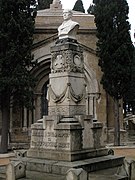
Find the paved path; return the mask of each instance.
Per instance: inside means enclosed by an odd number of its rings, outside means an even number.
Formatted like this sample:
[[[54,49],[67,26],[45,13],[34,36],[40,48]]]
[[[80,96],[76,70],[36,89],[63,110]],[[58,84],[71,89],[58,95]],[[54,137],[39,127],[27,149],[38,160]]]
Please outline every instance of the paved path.
[[[114,154],[118,156],[120,155],[121,157],[121,155],[126,157],[127,159],[131,159],[135,160],[135,146],[121,146],[117,147],[111,147],[109,148],[114,150]]]
[[[122,156],[121,155],[126,157],[126,158],[135,160],[135,146],[127,147],[129,146],[120,146],[118,147],[109,147],[109,149],[113,149],[114,150],[114,154],[118,156]],[[14,157],[14,153],[11,153],[11,152],[7,154],[0,154],[0,165],[5,165],[9,163],[9,159],[12,157]]]
[[[7,165],[10,161],[9,160],[10,158],[15,156],[13,152],[9,152],[11,153],[4,154],[0,154],[0,165]]]

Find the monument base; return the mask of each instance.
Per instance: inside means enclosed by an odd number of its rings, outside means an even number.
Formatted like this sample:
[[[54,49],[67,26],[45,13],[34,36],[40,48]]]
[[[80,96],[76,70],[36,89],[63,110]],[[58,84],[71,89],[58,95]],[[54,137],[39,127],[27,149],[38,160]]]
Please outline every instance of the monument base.
[[[34,157],[42,159],[56,160],[63,161],[63,160],[65,161],[69,161],[69,162],[78,160],[82,160],[84,159],[96,157],[103,156],[107,155],[108,151],[106,148],[101,148],[99,149],[90,149],[77,151],[71,152],[73,151],[66,151],[54,150],[50,150],[29,149],[27,153],[27,156],[31,158],[35,158]]]
[[[116,169],[120,167],[123,163],[123,161],[124,157],[118,157],[110,155],[108,155],[106,156],[98,157],[87,159],[72,162],[60,161],[49,160],[43,159],[31,158],[27,158],[25,157],[19,160],[22,161],[26,166],[26,178],[34,180],[57,180],[55,179],[62,180],[66,180],[67,178],[67,172],[71,169],[76,169],[76,170],[81,168],[85,171],[87,172],[87,176],[90,176],[91,172],[92,174],[104,169],[113,168],[115,167]],[[12,159],[12,161],[16,161],[18,159]],[[120,177],[119,180],[121,179]]]
[[[90,117],[85,116],[85,118],[82,116],[69,117],[51,116],[44,116],[43,119],[32,125],[31,143],[30,148],[27,153],[27,156],[31,158],[35,158],[46,159],[64,161],[74,161],[79,160],[96,157],[103,156],[107,155],[108,152],[107,147],[106,149],[104,145],[100,145],[102,144],[100,138],[101,140],[102,123],[97,122],[93,122],[88,118]],[[91,139],[88,134],[87,136],[87,130],[91,136]],[[88,121],[89,123],[86,122]]]

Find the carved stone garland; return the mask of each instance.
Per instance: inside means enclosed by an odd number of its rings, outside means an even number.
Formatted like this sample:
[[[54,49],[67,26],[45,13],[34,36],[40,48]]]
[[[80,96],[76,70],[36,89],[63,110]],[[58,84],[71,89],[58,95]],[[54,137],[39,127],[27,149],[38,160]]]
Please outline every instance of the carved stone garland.
[[[84,84],[84,89],[83,87],[82,93],[81,93],[77,95],[76,94],[73,89],[70,83],[67,83],[67,85],[64,91],[59,95],[55,94],[55,93],[52,88],[50,84],[48,87],[48,92],[49,96],[48,99],[49,101],[50,97],[52,98],[53,102],[58,103],[62,103],[66,97],[70,100],[70,97],[74,102],[78,103],[85,97],[86,93],[85,94],[86,90],[85,92],[86,86],[86,84]]]

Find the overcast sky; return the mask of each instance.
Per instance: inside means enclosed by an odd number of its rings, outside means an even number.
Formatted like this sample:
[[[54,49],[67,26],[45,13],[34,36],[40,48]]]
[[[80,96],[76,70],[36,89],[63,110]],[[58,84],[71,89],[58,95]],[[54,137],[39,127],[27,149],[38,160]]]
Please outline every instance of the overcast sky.
[[[127,0],[127,1],[129,5],[129,21],[131,25],[131,37],[134,42],[133,37],[135,26],[135,0]],[[61,0],[61,2],[63,6],[64,9],[72,9],[76,1],[77,0]],[[89,6],[92,2],[94,0],[82,0],[84,7],[87,13],[87,10]]]

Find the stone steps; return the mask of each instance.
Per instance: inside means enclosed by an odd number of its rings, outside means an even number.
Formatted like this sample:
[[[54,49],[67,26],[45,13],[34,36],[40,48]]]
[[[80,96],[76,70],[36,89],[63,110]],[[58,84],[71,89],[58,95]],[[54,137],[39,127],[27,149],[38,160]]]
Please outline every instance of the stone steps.
[[[6,165],[0,165],[0,180],[6,180]]]
[[[89,175],[88,180],[129,180],[127,179],[129,178],[120,176],[112,175],[98,175],[100,176],[97,175],[93,176],[95,175],[91,176],[90,177]],[[32,180],[34,179],[22,178],[20,179],[17,180]],[[45,178],[46,178],[46,177],[45,176]],[[58,178],[58,180],[59,180],[59,179]]]
[[[107,179],[112,180],[128,180],[128,177],[123,175],[124,176],[121,175],[117,175],[117,172],[119,167],[114,167],[116,168],[112,168],[101,170],[94,172],[89,173],[89,176],[88,180],[109,180]]]
[[[82,160],[75,161],[71,162],[63,161],[57,161],[41,159],[33,158],[23,158],[19,160],[23,161],[25,165],[26,163],[26,178],[19,179],[22,180],[38,180],[57,180],[55,179],[61,180],[65,180],[65,176],[68,170],[72,168],[79,169],[77,168],[81,168],[83,169],[87,172],[89,173],[90,180],[96,180],[100,179],[101,180],[100,176],[104,178],[101,179],[105,180],[105,176],[111,179],[112,177],[112,180],[118,180],[126,178],[127,177],[117,177],[113,175],[116,173],[116,172],[112,174],[103,174],[104,171],[107,172],[105,171],[109,172],[108,169],[108,168],[112,168],[116,167],[116,169],[123,164],[123,157],[118,157],[110,155],[107,156],[105,156],[93,158]],[[97,172],[101,173],[99,172],[102,171],[102,174],[99,174],[97,177]],[[11,159],[14,161],[17,159]]]
[[[31,180],[33,179],[23,178],[21,178],[19,179],[17,180]]]
[[[89,176],[88,180],[128,180],[128,177],[124,176],[110,175],[92,175],[94,176]]]

